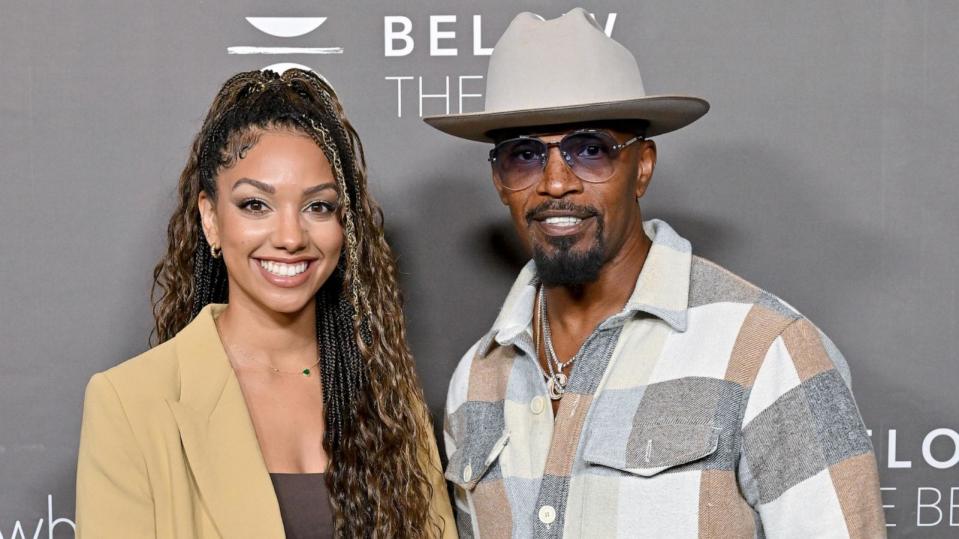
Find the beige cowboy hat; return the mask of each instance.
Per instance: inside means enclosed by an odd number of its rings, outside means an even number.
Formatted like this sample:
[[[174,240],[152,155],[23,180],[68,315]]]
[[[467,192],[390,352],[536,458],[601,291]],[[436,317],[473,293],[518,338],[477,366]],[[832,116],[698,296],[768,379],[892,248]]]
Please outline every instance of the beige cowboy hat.
[[[709,110],[709,103],[701,98],[682,95],[646,95],[636,60],[626,48],[606,35],[593,16],[581,8],[575,8],[557,19],[548,20],[528,12],[517,15],[497,43],[490,58],[486,81],[485,110],[481,112],[424,117],[426,123],[448,134],[475,141],[492,142],[490,131],[508,128],[552,125],[599,120],[643,120],[649,123],[644,134],[648,137],[680,129],[701,117]]]

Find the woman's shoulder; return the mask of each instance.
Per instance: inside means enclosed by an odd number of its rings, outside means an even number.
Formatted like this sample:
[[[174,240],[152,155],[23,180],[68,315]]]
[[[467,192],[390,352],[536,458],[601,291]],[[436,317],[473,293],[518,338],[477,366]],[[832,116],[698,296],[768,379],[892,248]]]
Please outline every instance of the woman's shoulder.
[[[94,375],[88,386],[88,391],[111,391],[127,410],[137,408],[137,404],[146,405],[153,403],[162,403],[166,400],[178,398],[179,378],[175,339],[171,339],[113,367]]]
[[[207,306],[172,338],[142,353],[92,377],[87,389],[87,396],[105,398],[121,405],[128,414],[133,410],[153,410],[166,411],[170,402],[180,401],[181,383],[185,377],[202,382],[218,374],[229,367],[221,346],[214,321],[214,314],[222,309],[224,305],[212,304]]]
[[[179,400],[181,356],[208,355],[211,349],[215,349],[219,344],[214,318],[214,313],[223,309],[224,305],[212,304],[207,306],[172,338],[93,377],[103,379],[111,384],[121,400],[132,399],[147,399],[155,401],[159,398],[169,400]]]

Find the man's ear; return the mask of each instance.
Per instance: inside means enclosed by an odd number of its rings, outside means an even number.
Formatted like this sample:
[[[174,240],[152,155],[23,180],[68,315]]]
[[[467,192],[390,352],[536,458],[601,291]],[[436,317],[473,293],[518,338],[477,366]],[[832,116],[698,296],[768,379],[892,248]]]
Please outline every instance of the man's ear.
[[[653,173],[655,168],[657,155],[655,142],[651,140],[644,140],[639,150],[640,154],[637,170],[636,199],[640,199],[645,193],[652,179]]]
[[[217,221],[216,217],[215,204],[211,197],[209,197],[205,191],[201,191],[198,200],[198,206],[204,235],[209,245],[218,247],[220,246],[218,234]]]

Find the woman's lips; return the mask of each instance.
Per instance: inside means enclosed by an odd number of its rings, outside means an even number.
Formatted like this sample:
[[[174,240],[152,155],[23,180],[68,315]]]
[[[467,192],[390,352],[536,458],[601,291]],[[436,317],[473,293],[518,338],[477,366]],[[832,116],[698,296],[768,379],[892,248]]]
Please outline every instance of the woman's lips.
[[[292,288],[297,287],[307,282],[316,265],[315,260],[306,260],[290,264],[279,263],[279,262],[260,259],[252,259],[252,261],[259,270],[264,279],[276,286],[284,288]],[[301,269],[304,270],[292,275],[286,275],[278,274],[284,272],[291,273]],[[304,263],[306,265],[305,269],[301,268]],[[263,265],[269,266],[269,269]]]

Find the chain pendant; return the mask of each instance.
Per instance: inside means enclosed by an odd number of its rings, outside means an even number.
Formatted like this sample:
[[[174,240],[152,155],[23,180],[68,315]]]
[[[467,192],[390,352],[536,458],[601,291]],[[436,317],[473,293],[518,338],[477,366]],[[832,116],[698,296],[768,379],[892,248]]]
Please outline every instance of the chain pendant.
[[[567,375],[561,373],[556,373],[550,376],[547,383],[548,392],[551,400],[560,400],[565,392],[565,387],[568,381]]]

